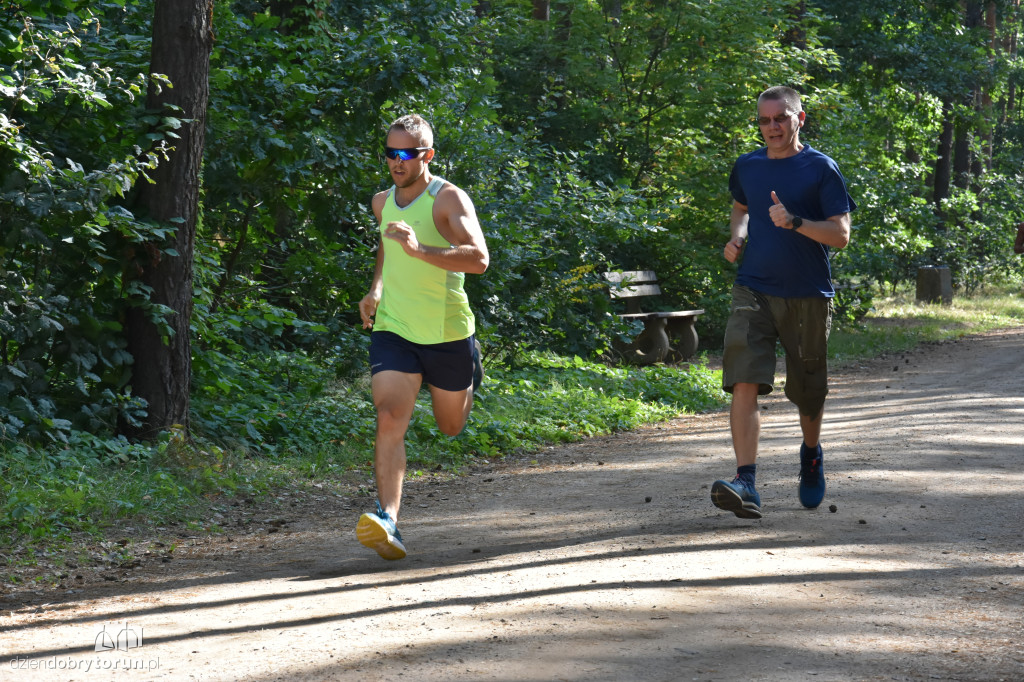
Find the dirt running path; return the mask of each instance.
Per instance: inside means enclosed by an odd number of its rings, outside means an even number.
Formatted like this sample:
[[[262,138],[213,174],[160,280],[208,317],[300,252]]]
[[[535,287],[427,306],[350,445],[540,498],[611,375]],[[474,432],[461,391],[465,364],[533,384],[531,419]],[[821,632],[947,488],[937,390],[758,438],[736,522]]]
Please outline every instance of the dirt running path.
[[[726,413],[686,417],[656,428],[550,449],[530,461],[508,463],[455,480],[410,482],[401,525],[411,556],[388,564],[355,543],[353,528],[362,503],[326,495],[318,501],[325,523],[306,513],[265,520],[263,529],[182,541],[169,562],[152,559],[73,589],[8,594],[0,604],[0,679],[7,680],[666,680],[1022,680],[1024,667],[1024,328],[939,344],[835,373],[824,432],[828,494],[820,510],[803,510],[796,500],[798,430],[793,409],[777,393],[765,401],[759,480],[765,519],[747,522],[713,508],[708,485],[733,471]],[[95,651],[96,636],[124,631],[126,624],[143,642],[124,651]]]

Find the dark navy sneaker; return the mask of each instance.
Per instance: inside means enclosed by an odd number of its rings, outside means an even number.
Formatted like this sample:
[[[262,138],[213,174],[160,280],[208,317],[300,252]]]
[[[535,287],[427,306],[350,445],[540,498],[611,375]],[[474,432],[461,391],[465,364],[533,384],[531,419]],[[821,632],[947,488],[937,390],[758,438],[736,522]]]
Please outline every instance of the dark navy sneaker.
[[[716,481],[711,487],[711,496],[713,504],[720,509],[733,512],[738,518],[757,519],[762,518],[759,495],[753,486],[749,486],[738,476],[731,482],[720,480]]]
[[[474,338],[473,361],[474,365],[473,376],[473,392],[476,393],[484,378],[484,371],[481,359],[481,347],[479,341]]]
[[[815,508],[819,506],[823,499],[826,485],[823,467],[823,454],[820,444],[814,449],[808,449],[805,444],[801,446],[801,466],[799,476],[799,500],[804,507]]]
[[[387,512],[383,511],[378,500],[376,506],[376,513],[369,512],[362,515],[357,523],[356,534],[361,544],[375,550],[382,558],[390,560],[403,559],[406,555],[406,550],[395,522]]]

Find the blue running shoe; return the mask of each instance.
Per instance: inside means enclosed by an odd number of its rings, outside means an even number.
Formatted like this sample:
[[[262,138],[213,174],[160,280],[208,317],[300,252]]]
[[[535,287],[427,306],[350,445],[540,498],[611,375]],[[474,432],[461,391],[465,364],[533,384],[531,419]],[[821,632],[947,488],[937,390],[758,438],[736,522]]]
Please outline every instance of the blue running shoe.
[[[804,507],[815,508],[819,506],[823,499],[826,485],[823,467],[823,453],[819,444],[814,450],[807,449],[806,445],[801,445],[801,466],[799,476],[799,500]]]
[[[755,519],[762,518],[759,495],[753,487],[748,485],[737,476],[731,483],[721,480],[716,481],[711,487],[711,496],[713,504],[720,509],[733,512],[738,518]]]
[[[474,337],[473,362],[474,366],[473,375],[473,392],[476,393],[484,378],[484,371],[481,359],[481,347],[479,342]]]
[[[356,531],[357,537],[361,544],[374,550],[383,558],[389,560],[396,560],[404,558],[407,553],[400,534],[397,529],[395,521],[382,509],[379,500],[376,504],[376,513],[364,513],[358,521]]]

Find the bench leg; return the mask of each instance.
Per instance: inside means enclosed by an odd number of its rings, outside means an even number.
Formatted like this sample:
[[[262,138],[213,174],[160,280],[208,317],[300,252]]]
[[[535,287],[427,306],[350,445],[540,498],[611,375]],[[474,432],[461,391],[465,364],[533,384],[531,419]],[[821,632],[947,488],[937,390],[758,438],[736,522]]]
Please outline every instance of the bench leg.
[[[686,361],[696,353],[699,341],[695,325],[695,318],[689,317],[680,319],[674,319],[669,326],[669,331],[675,344],[670,360],[680,362]]]
[[[666,320],[662,318],[646,320],[644,329],[631,346],[631,353],[628,357],[629,361],[639,365],[650,365],[664,361],[670,350],[670,345],[666,327]]]

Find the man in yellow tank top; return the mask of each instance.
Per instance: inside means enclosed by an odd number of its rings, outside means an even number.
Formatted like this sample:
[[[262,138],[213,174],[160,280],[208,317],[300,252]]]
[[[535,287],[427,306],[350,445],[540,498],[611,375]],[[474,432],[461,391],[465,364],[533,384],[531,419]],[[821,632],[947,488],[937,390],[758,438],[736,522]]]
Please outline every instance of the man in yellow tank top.
[[[475,335],[475,321],[463,287],[465,273],[482,274],[490,263],[487,247],[472,202],[463,190],[430,174],[429,163],[434,157],[432,128],[424,118],[414,114],[400,117],[389,128],[384,155],[395,186],[372,197],[372,207],[382,233],[370,292],[358,304],[364,328],[372,328],[370,348],[371,386],[377,417],[374,465],[378,496],[376,511],[361,515],[356,531],[359,541],[386,559],[401,559],[407,554],[397,524],[406,463],[405,437],[422,382],[429,384],[435,420],[443,433],[456,436],[465,426],[482,373]]]

